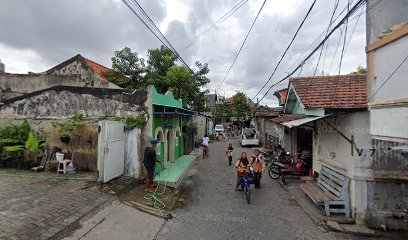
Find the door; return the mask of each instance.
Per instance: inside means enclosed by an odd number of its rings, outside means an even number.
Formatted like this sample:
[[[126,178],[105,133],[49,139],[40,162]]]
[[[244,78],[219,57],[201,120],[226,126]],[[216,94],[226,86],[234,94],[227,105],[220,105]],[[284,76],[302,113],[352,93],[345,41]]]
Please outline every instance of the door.
[[[114,121],[100,121],[99,124],[98,147],[98,163],[97,167],[98,179],[99,182],[107,182],[123,174],[124,172],[125,154],[126,132],[125,123]]]

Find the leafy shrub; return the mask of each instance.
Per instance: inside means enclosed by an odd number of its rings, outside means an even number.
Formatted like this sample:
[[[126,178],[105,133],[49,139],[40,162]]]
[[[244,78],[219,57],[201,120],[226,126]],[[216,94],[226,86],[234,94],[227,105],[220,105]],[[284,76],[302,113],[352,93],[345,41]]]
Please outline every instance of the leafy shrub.
[[[53,127],[57,130],[59,134],[64,135],[69,135],[79,127],[83,125],[84,116],[81,114],[79,113],[70,119],[66,120],[56,121],[52,122]]]
[[[113,120],[123,122],[125,122],[128,130],[132,130],[136,128],[140,128],[139,129],[143,128],[143,127],[146,122],[144,115],[132,116],[134,115],[128,115],[126,116],[118,116],[113,118]]]
[[[37,133],[30,131],[29,122],[25,120],[22,124],[18,125],[11,124],[11,125],[4,128],[0,128],[0,160],[14,159],[18,159],[22,157],[27,161],[35,161],[38,157],[42,155],[45,146],[45,142],[43,138]]]

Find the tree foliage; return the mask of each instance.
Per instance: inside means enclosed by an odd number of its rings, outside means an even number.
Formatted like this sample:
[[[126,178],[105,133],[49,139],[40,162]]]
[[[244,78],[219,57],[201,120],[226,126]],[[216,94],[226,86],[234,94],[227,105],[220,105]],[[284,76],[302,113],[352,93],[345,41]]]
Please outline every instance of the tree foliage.
[[[363,66],[358,66],[356,70],[356,71],[351,72],[351,74],[367,74],[367,68]]]
[[[238,118],[239,121],[243,121],[246,118],[251,114],[252,108],[248,101],[248,97],[242,92],[240,92],[238,91],[232,98],[232,106],[231,104],[232,111],[232,115],[237,118]]]
[[[159,93],[163,94],[170,90],[174,93],[175,97],[183,100],[183,107],[200,111],[206,111],[205,104],[206,100],[205,95],[206,91],[203,90],[210,81],[207,75],[210,71],[207,63],[196,62],[195,64],[197,71],[193,72],[188,68],[184,66],[179,66],[176,64],[177,58],[168,48],[162,46],[159,48],[153,49],[149,49],[146,64],[144,59],[138,56],[138,53],[132,51],[130,48],[126,47],[120,51],[116,51],[115,55],[112,59],[112,70],[106,75],[109,80],[121,87],[128,89],[139,89],[144,88],[148,85],[153,85]]]
[[[167,72],[173,67],[177,65],[175,63],[177,59],[173,54],[171,50],[163,46],[159,48],[155,49],[148,49],[148,57],[147,62],[148,64],[146,68],[146,72],[147,84],[154,85],[159,92],[164,93],[167,91],[170,86],[166,79]]]
[[[110,71],[106,73],[104,73],[108,80],[123,88],[130,89],[140,89],[146,87],[145,75],[145,60],[139,56],[137,52],[133,52],[128,46],[119,51],[115,51],[114,55],[111,59],[112,63],[112,67]]]

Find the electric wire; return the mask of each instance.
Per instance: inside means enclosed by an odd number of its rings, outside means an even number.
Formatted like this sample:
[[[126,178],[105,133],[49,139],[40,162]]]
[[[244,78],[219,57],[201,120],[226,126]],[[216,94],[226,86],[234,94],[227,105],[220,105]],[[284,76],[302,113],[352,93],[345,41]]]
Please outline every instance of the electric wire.
[[[370,102],[380,91],[385,85],[393,76],[406,61],[407,61],[408,57],[408,51],[407,54],[400,63],[392,72],[384,81],[379,87],[368,100],[367,102]]]
[[[184,51],[186,49],[195,44],[198,39],[199,38],[210,30],[218,24],[223,22],[227,19],[245,4],[250,0],[241,0],[240,2],[235,5],[234,6],[233,8],[226,13],[224,15],[211,25],[205,30],[199,34],[194,37],[187,45],[180,50],[180,52]]]
[[[335,87],[334,93],[335,93],[331,99],[330,104],[331,107],[333,105],[331,104],[337,100],[337,93],[338,81],[340,77],[341,72],[341,68],[345,52],[345,48],[347,43],[347,35],[349,19],[347,18],[346,20],[345,27],[343,43],[342,48],[339,64],[338,71],[338,77],[336,78]],[[349,12],[350,3],[350,0],[348,0],[348,4],[347,6]]]
[[[326,36],[329,30],[331,25],[332,25],[334,16],[339,4],[339,1],[341,0],[336,0],[336,2],[335,2],[333,10],[329,23],[326,33]],[[313,76],[315,76],[318,68],[319,64],[324,48],[325,45],[323,45],[323,47],[321,49],[316,66]]]
[[[240,54],[253,28],[266,2],[266,0],[264,0],[264,1],[261,6],[261,7],[258,12],[253,22],[252,23],[250,28],[248,32],[245,37],[244,41],[243,41],[239,50],[235,57],[226,74],[221,83],[217,89],[219,89],[222,85],[226,79],[229,73],[234,65]]]
[[[171,50],[175,57],[177,57],[191,72],[192,70],[168,40],[158,28],[148,15],[136,0],[133,0],[134,5],[135,5],[137,10],[136,10],[132,7],[130,2],[127,1],[129,0],[122,0],[122,1],[131,11],[145,26],[164,46]]]
[[[283,54],[278,62],[269,78],[262,87],[252,99],[253,101],[265,87],[268,84],[275,73],[277,69],[281,63],[286,54],[296,38],[298,34],[305,22],[315,5],[316,1],[317,0],[314,0],[310,7],[309,8],[306,15],[303,19],[296,31],[290,42],[286,48]]]
[[[285,77],[270,86],[259,102],[254,105],[256,106],[262,101],[272,88],[273,87],[289,78],[291,76],[298,70],[299,70],[306,61],[310,59],[313,55],[326,41],[338,28],[344,24],[346,20],[352,16],[355,12],[363,6],[366,1],[367,0],[358,0],[356,3],[346,14],[333,28],[321,42],[315,47],[311,53],[309,53],[307,57],[303,59],[301,63]]]

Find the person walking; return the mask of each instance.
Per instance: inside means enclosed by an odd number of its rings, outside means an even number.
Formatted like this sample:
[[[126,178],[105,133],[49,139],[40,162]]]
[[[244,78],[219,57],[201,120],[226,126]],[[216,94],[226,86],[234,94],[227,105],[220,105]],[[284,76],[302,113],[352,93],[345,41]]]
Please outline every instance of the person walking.
[[[148,147],[145,148],[144,157],[143,162],[147,172],[147,176],[146,183],[144,191],[147,192],[153,192],[154,190],[155,185],[153,185],[154,173],[156,162],[160,164],[162,164],[163,163],[159,160],[157,158],[155,147],[159,142],[158,140],[152,139]]]
[[[229,166],[231,166],[233,157],[234,155],[233,150],[232,143],[230,143],[226,151],[226,154],[228,158]]]
[[[255,182],[255,188],[260,188],[260,182],[262,175],[262,171],[264,171],[265,167],[265,161],[263,155],[261,154],[259,149],[255,149],[254,152],[254,154],[252,156],[251,165],[253,166]]]

